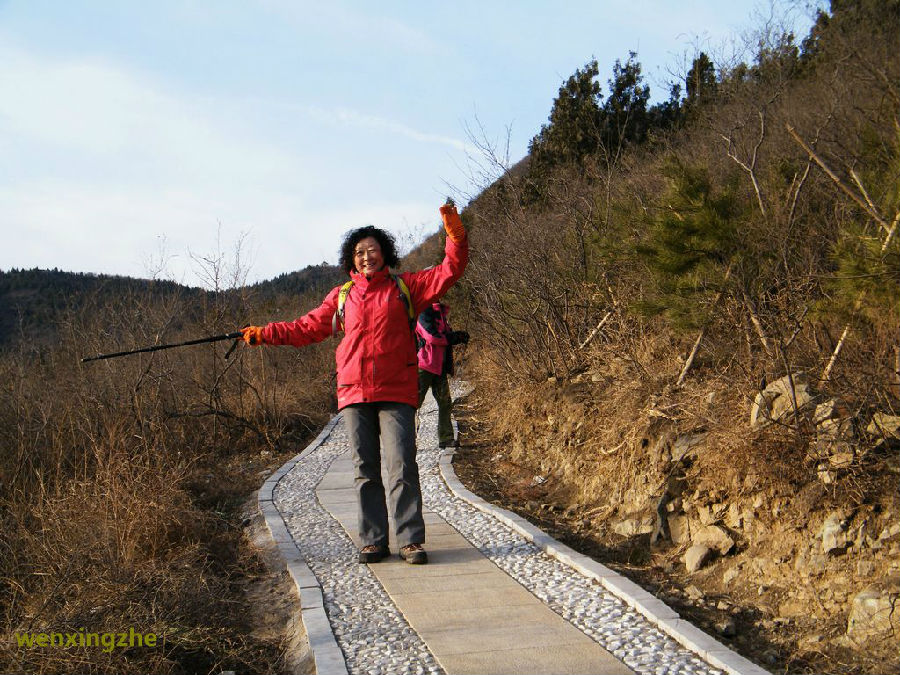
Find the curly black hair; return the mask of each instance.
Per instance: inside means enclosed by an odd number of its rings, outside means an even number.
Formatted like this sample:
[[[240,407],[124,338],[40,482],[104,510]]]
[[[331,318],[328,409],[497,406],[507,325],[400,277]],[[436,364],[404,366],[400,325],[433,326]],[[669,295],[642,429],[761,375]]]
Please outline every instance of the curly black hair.
[[[348,232],[343,241],[339,254],[341,266],[348,274],[355,270],[354,255],[356,245],[365,238],[372,237],[379,243],[385,265],[389,267],[394,267],[398,265],[399,261],[394,237],[390,233],[370,225]]]

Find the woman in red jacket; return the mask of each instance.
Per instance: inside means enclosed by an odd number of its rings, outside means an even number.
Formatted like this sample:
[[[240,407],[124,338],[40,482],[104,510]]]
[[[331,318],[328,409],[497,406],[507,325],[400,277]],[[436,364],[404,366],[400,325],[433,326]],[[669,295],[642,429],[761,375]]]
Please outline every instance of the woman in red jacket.
[[[276,322],[242,329],[246,344],[289,345],[299,347],[326,339],[341,324],[345,335],[336,349],[338,402],[350,439],[356,473],[359,533],[363,546],[359,553],[359,562],[374,563],[389,555],[389,509],[395,521],[394,537],[402,558],[413,564],[427,563],[422,502],[416,458],[415,415],[418,400],[417,363],[414,330],[410,321],[444,293],[461,277],[468,260],[468,240],[456,208],[450,203],[439,209],[447,235],[444,260],[440,265],[426,270],[392,275],[389,268],[399,263],[393,237],[372,225],[348,232],[341,250],[341,263],[353,282],[343,301],[342,312],[338,312],[343,287],[334,288],[319,307],[292,322]],[[381,474],[382,459],[387,470],[388,486],[383,485]]]

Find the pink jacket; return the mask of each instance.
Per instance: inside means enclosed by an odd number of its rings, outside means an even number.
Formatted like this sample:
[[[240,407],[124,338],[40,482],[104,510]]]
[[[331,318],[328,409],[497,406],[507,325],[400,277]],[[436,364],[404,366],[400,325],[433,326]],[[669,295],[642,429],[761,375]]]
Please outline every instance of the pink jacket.
[[[336,351],[338,408],[361,402],[388,401],[418,405],[417,361],[414,334],[409,325],[409,316],[398,285],[392,280],[388,268],[383,268],[370,279],[354,271],[350,273],[354,283],[344,305],[344,335]],[[399,275],[408,287],[416,316],[449,289],[462,275],[468,261],[468,239],[457,245],[447,237],[444,261],[439,266],[416,272],[407,272]],[[303,346],[324,340],[332,334],[332,319],[337,309],[340,286],[330,291],[320,306],[292,322],[272,322],[263,327],[263,338],[266,344]]]
[[[444,370],[446,351],[449,344],[447,333],[450,329],[446,309],[441,303],[433,303],[431,307],[433,311],[428,318],[427,325],[423,315],[419,315],[415,329],[421,345],[418,352],[418,368],[436,375],[442,375]]]

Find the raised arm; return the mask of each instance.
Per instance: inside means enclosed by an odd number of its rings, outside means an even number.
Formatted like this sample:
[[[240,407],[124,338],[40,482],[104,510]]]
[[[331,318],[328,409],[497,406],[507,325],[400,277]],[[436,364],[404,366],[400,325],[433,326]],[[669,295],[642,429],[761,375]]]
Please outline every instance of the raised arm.
[[[445,294],[450,287],[462,276],[468,261],[468,237],[455,206],[446,203],[440,210],[445,230],[447,234],[444,257],[441,264],[429,269],[401,275],[409,288],[413,300],[414,310],[417,315]]]

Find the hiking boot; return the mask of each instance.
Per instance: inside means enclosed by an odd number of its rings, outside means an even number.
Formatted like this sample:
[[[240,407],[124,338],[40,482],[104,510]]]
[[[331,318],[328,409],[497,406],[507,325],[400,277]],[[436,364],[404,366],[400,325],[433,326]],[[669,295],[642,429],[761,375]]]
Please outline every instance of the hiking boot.
[[[405,546],[400,549],[400,557],[410,564],[427,564],[427,554],[420,543],[414,543],[409,545]]]
[[[449,440],[443,440],[439,442],[438,447],[441,449],[452,447],[453,448],[458,448],[458,442],[454,439]]]
[[[359,553],[358,562],[367,564],[379,562],[390,555],[389,549],[385,546],[367,545],[360,550]]]

